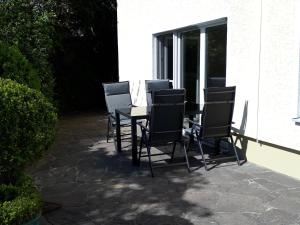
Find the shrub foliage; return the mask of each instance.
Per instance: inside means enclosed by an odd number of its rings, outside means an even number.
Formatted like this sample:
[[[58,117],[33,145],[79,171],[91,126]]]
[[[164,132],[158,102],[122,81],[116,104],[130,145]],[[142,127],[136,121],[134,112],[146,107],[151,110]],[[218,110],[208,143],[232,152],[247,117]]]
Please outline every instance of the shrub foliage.
[[[55,109],[51,103],[37,90],[31,89],[24,85],[20,84],[8,79],[0,79],[0,183],[9,183],[17,180],[18,172],[23,170],[25,166],[37,159],[49,146],[53,141],[57,116]]]
[[[36,89],[40,90],[40,81],[37,72],[29,62],[22,54],[16,46],[9,46],[6,44],[2,42],[0,42],[0,77],[7,78],[11,79],[18,82],[18,83],[25,84],[30,87]]]
[[[36,217],[39,213],[41,206],[41,200],[36,188],[33,184],[33,180],[28,176],[22,175],[14,187],[12,184],[7,185],[3,184],[0,185],[0,225],[6,225],[23,224],[31,220]]]

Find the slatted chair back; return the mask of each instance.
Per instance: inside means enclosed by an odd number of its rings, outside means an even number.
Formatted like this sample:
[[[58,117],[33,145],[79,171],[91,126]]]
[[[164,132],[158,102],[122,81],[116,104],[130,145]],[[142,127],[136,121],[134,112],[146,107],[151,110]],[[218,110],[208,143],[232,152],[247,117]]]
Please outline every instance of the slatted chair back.
[[[115,115],[115,109],[118,108],[125,108],[132,105],[132,102],[130,92],[129,81],[125,81],[123,82],[107,83],[103,83],[103,85],[105,97],[106,104],[108,112],[112,115]]]
[[[232,118],[234,109],[235,93],[236,87],[234,86],[232,87],[216,87],[208,88],[204,89],[204,101],[205,101],[203,109],[203,113],[201,119],[201,126],[202,128],[200,133],[200,137],[204,138],[213,137],[218,138],[225,137],[229,137],[231,132]]]
[[[145,80],[145,84],[146,94],[147,105],[150,106],[152,105],[152,92],[164,89],[172,89],[172,85],[169,80],[165,79],[166,80]]]
[[[151,143],[157,143],[164,142],[162,143],[180,141],[182,136],[182,132],[184,115],[185,89],[166,89],[152,92],[152,97],[153,103],[151,107],[150,122],[150,139]]]

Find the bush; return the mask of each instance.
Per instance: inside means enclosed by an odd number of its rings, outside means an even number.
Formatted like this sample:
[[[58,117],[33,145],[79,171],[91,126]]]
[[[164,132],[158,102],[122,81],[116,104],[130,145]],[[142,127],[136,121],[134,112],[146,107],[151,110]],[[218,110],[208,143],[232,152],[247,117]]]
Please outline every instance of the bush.
[[[16,181],[18,177],[18,173],[24,169],[26,165],[27,165],[40,157],[53,141],[55,130],[55,126],[57,118],[56,110],[53,106],[39,91],[31,89],[24,85],[19,84],[9,79],[0,79],[0,183],[7,183]]]
[[[32,66],[29,62],[22,54],[16,46],[8,46],[8,45],[1,42],[0,43],[0,77],[7,78],[17,81],[18,83],[25,84],[32,88],[40,90],[40,81],[37,72]]]
[[[31,220],[35,218],[39,214],[41,207],[41,199],[38,193],[36,188],[33,184],[33,182],[31,178],[27,176],[23,175],[16,184],[15,186],[2,184],[0,186],[0,224],[5,225],[22,224]]]

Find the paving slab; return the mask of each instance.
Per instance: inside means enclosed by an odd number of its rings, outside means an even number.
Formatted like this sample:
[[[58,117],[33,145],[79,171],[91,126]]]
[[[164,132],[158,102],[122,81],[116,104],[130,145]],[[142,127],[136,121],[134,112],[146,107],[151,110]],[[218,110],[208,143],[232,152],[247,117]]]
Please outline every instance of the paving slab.
[[[111,139],[109,143],[106,142],[106,127],[107,121],[105,115],[101,113],[80,113],[62,117],[59,122],[56,141],[41,161],[30,170],[40,189],[44,200],[61,204],[61,208],[43,215],[42,224],[69,225],[200,225],[204,224],[231,225],[300,225],[300,181],[258,166],[248,162],[239,167],[234,161],[221,164],[207,172],[196,158],[191,159],[199,168],[189,174],[184,166],[167,167],[154,169],[155,177],[151,179],[146,158],[141,163],[141,167],[133,167],[131,163],[130,143],[125,143],[126,147],[122,153],[117,153]]]

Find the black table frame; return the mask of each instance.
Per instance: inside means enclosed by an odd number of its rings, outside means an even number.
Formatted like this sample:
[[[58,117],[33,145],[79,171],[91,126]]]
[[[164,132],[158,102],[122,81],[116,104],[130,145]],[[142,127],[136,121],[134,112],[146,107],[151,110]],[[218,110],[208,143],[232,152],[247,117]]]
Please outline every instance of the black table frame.
[[[121,152],[121,139],[120,120],[120,115],[122,115],[127,118],[131,119],[131,131],[132,151],[132,162],[133,166],[139,166],[139,161],[137,155],[138,155],[137,146],[137,120],[142,119],[147,119],[149,115],[148,114],[136,116],[127,115],[129,114],[123,112],[122,109],[117,109],[115,110],[116,120],[116,126],[117,146],[117,151],[120,152]]]

